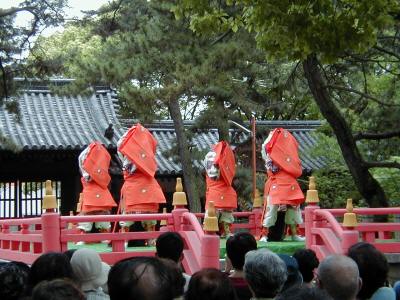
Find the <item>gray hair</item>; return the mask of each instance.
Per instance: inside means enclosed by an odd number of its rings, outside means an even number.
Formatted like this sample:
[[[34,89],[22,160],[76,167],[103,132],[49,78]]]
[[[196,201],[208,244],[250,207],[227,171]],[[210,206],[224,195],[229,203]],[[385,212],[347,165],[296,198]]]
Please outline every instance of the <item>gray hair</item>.
[[[280,257],[267,249],[259,249],[257,250],[250,251],[245,255],[244,274],[245,278],[253,291],[256,297],[275,297],[281,290],[287,278],[287,269],[285,264]]]
[[[320,288],[325,289],[330,295],[330,296],[336,300],[348,300],[355,299],[360,287],[361,280],[359,276],[359,272],[357,264],[349,257],[342,255],[331,255],[324,259],[320,264],[317,271],[317,279],[318,279]]]

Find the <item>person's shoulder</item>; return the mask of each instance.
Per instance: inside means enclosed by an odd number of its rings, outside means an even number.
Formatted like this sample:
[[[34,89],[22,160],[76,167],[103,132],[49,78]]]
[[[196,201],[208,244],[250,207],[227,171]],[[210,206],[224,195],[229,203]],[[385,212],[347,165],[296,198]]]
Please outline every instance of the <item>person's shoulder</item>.
[[[374,292],[374,293],[370,299],[371,300],[396,300],[396,295],[394,290],[392,289],[394,288],[386,287],[382,287],[378,289]]]

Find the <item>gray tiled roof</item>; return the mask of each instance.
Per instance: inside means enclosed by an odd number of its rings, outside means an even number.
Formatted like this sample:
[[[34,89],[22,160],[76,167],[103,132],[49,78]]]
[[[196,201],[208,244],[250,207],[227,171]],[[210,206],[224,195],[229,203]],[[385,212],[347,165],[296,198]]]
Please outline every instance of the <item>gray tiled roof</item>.
[[[116,142],[132,122],[119,119],[116,94],[108,89],[97,88],[92,96],[59,96],[44,88],[22,90],[18,100],[20,107],[20,123],[16,120],[15,116],[7,112],[4,107],[0,108],[0,129],[3,135],[9,138],[18,146],[24,150],[81,150],[91,142],[97,139],[109,148],[115,148]],[[295,135],[300,145],[300,154],[304,168],[309,170],[321,168],[324,164],[323,160],[310,157],[305,153],[307,149],[317,143],[311,133],[316,127],[320,126],[320,121],[263,121],[256,123],[258,127],[272,128],[281,127],[287,128]],[[172,121],[159,121],[147,126],[158,141],[157,158],[159,169],[158,174],[174,174],[181,173],[181,166],[164,153],[172,148],[176,140]],[[191,143],[201,150],[206,150],[219,139],[217,130],[212,129],[195,135]],[[114,125],[114,136],[111,142],[104,137],[104,132],[110,122]],[[243,141],[249,137],[242,133],[238,140]],[[187,122],[184,124],[190,126],[193,122]],[[0,143],[0,151],[4,149]]]

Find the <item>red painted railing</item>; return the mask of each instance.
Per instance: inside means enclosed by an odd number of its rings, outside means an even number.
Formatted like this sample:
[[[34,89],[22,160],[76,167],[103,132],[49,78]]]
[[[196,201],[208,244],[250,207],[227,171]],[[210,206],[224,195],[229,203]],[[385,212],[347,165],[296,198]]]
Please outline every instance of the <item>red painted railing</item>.
[[[197,218],[186,209],[182,208],[176,208],[171,213],[161,214],[102,215],[88,216],[61,216],[56,213],[45,213],[39,218],[16,219],[0,220],[1,231],[0,236],[0,259],[22,261],[30,264],[43,253],[51,251],[66,251],[69,243],[81,241],[88,242],[100,242],[108,239],[111,244],[110,251],[99,253],[103,261],[112,264],[124,258],[136,256],[154,256],[154,249],[135,251],[126,251],[124,243],[129,240],[143,240],[157,238],[163,231],[177,231],[182,235],[185,241],[184,259],[183,264],[187,273],[191,274],[202,268],[209,267],[219,268],[219,237],[214,233],[204,232]],[[82,222],[98,222],[143,221],[145,220],[167,221],[167,225],[162,227],[160,231],[104,233],[96,233],[82,234],[76,229],[69,229],[70,225]]]
[[[241,219],[241,222],[237,222],[232,224],[232,232],[235,232],[242,229],[247,230],[252,234],[257,237],[261,234],[262,214],[262,209],[260,208],[256,208],[251,211],[241,212],[233,212],[233,215],[236,220]],[[195,216],[200,219],[204,219],[205,214],[203,213],[194,213]]]
[[[385,253],[400,253],[400,241],[397,236],[400,231],[400,222],[377,223],[371,222],[358,223],[356,227],[346,227],[338,221],[339,217],[343,217],[347,209],[321,209],[317,206],[313,205],[308,205],[305,210],[305,221],[306,243],[307,248],[314,250],[319,258],[322,259],[328,255],[336,253],[342,254],[346,254],[349,247],[360,241],[364,241],[373,244],[376,248]],[[361,220],[360,216],[367,215],[400,215],[400,207],[395,208],[357,208],[352,211],[358,215],[359,222]]]

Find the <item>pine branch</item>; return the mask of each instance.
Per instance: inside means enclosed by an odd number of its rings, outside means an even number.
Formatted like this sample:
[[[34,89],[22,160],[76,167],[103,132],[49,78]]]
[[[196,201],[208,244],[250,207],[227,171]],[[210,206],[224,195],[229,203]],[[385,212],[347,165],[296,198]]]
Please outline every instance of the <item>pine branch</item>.
[[[358,133],[354,135],[354,139],[357,140],[365,139],[374,140],[386,139],[394,137],[400,137],[400,130],[396,130],[394,131],[389,131],[380,133],[362,132],[358,132]]]
[[[378,99],[377,98],[363,92],[350,88],[342,86],[336,85],[326,85],[327,88],[339,90],[348,92],[360,95],[361,96],[371,100],[381,105],[391,107],[399,107],[400,105],[396,104],[392,104],[386,103]]]
[[[400,55],[392,51],[376,45],[376,46],[372,47],[375,49],[383,53],[387,54],[396,58],[400,60]]]
[[[391,161],[387,162],[364,162],[363,165],[368,168],[396,168],[400,169],[400,163],[394,161]]]
[[[2,18],[6,17],[11,16],[19,12],[26,11],[30,12],[32,14],[35,9],[35,7],[31,6],[27,6],[25,7],[13,7],[6,9],[0,9],[0,18]]]

